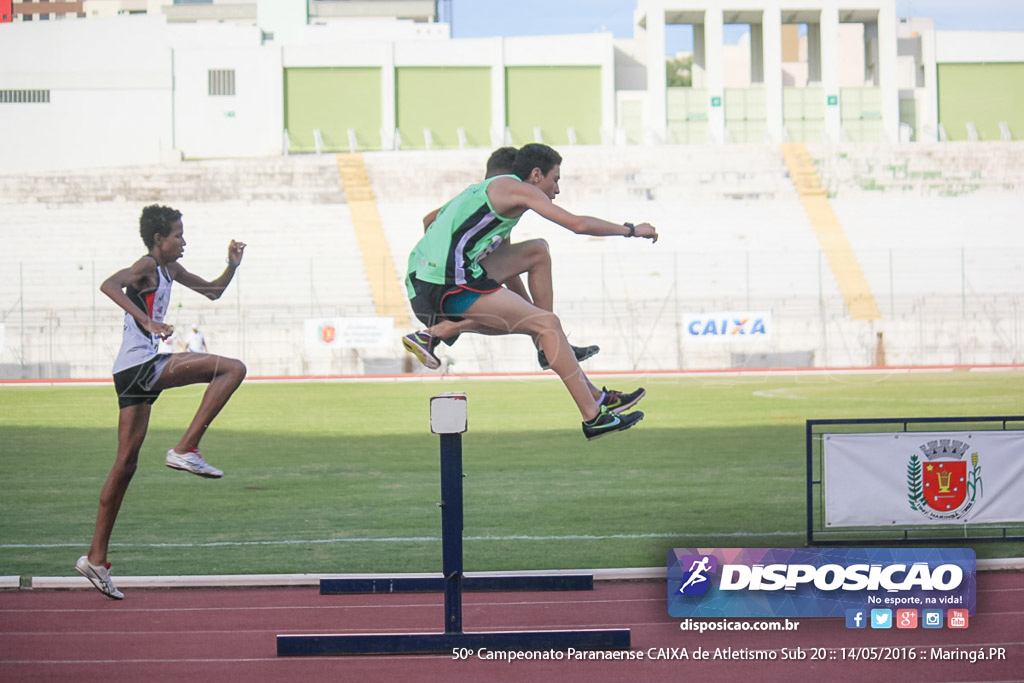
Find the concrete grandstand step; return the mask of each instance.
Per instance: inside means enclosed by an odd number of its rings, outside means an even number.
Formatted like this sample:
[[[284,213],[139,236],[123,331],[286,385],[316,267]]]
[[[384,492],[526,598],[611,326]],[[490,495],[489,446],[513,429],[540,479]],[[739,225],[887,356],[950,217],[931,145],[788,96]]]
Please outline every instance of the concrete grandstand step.
[[[892,192],[939,196],[965,195],[978,192],[993,193],[1019,191],[1024,185],[1024,142],[988,142],[984,143],[918,143],[895,145],[863,144],[823,145],[807,145],[823,180],[823,185],[833,197],[843,194],[859,195],[868,192]]]
[[[658,200],[688,197],[757,198],[774,199],[778,193],[789,191],[786,170],[774,145],[728,147],[686,146],[667,148],[566,147],[557,150],[561,153],[562,199],[571,201],[599,198]],[[366,164],[377,200],[383,203],[417,200],[427,203],[433,208],[482,177],[488,151],[478,150],[448,150],[428,153],[412,151],[374,153],[366,156]],[[422,163],[424,158],[430,158],[430,164]]]
[[[332,156],[308,155],[254,159],[203,161],[151,166],[24,174],[15,176],[0,176],[0,204],[62,204],[123,202],[130,203],[172,203],[186,201],[216,202],[221,201],[270,201],[316,203],[342,203],[344,199]]]

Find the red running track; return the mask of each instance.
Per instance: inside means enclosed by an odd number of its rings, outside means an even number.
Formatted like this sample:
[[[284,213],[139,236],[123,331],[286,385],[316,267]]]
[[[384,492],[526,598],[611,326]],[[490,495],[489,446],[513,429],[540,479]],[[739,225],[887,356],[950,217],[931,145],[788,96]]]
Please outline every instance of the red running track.
[[[681,620],[667,616],[665,581],[597,582],[592,593],[466,593],[463,598],[464,631],[617,628],[631,629],[633,659],[625,661],[549,660],[508,661],[473,658],[457,661],[450,656],[276,657],[277,634],[441,632],[444,612],[441,594],[321,596],[314,588],[204,589],[135,589],[122,601],[110,601],[94,591],[0,591],[0,680],[22,683],[42,681],[179,683],[184,680],[249,683],[343,681],[544,681],[594,683],[609,681],[794,681],[802,677],[823,681],[984,682],[1024,680],[1024,572],[980,573],[977,610],[966,630],[848,630],[843,619],[802,619],[796,631],[712,631],[702,635],[680,629]],[[773,653],[774,660],[715,658],[716,648],[736,654]],[[934,660],[936,653],[965,658],[973,653],[1000,654],[1005,658]],[[851,659],[850,652],[898,658],[877,660]],[[710,659],[692,658],[698,648],[710,654]],[[685,651],[689,659],[667,658]],[[767,622],[736,619],[731,624]]]

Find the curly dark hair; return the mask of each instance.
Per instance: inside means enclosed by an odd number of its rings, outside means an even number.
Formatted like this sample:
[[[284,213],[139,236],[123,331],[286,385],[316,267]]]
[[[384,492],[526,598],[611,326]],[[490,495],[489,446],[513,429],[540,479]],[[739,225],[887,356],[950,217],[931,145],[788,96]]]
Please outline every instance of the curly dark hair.
[[[170,234],[172,224],[181,219],[181,212],[172,208],[155,204],[145,207],[142,211],[140,218],[140,234],[147,249],[152,248],[155,234],[159,234],[165,237]]]
[[[486,169],[486,177],[489,178],[497,175],[510,174],[512,171],[517,151],[516,147],[507,146],[496,149],[490,156],[487,162]]]

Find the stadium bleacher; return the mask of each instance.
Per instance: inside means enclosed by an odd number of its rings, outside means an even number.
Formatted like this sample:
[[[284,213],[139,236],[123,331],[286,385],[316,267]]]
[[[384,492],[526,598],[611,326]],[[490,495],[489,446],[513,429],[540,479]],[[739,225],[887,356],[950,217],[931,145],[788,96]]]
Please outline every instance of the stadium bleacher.
[[[882,319],[851,322],[777,146],[565,147],[559,203],[571,211],[621,221],[649,221],[660,229],[659,243],[574,236],[533,216],[524,217],[513,238],[548,240],[555,265],[556,308],[573,342],[601,344],[603,351],[586,365],[595,371],[729,368],[740,357],[808,358],[816,366],[861,366],[871,364],[877,332],[884,330],[890,364],[1019,363],[1024,241],[1018,226],[1024,203],[1024,144],[1011,142],[884,145],[807,145],[819,176],[878,302]],[[338,351],[306,348],[302,323],[307,318],[375,315],[369,285],[333,155],[296,155],[279,158],[185,162],[163,166],[0,176],[0,208],[4,215],[0,321],[4,326],[2,365],[5,378],[30,365],[42,376],[55,370],[76,377],[105,377],[119,338],[120,314],[97,290],[103,278],[144,253],[137,232],[138,213],[148,203],[170,204],[184,213],[187,268],[205,276],[219,274],[229,238],[250,244],[238,279],[217,303],[176,288],[174,320],[181,328],[199,321],[216,351],[245,358],[252,375],[349,374],[410,369],[396,337],[395,349]],[[394,264],[400,272],[422,230],[421,217],[482,176],[488,149],[365,153],[364,160]],[[769,311],[774,322],[772,338],[744,348],[725,341],[693,345],[685,341],[680,321],[685,313]],[[457,372],[533,372],[538,367],[527,340],[467,337],[449,352]]]

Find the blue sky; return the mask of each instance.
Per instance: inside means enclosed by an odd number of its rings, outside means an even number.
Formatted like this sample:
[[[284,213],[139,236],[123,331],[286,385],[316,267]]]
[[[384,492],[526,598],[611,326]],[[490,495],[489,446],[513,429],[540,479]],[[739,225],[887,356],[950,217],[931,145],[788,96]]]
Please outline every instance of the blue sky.
[[[451,14],[452,34],[454,38],[524,35],[549,35],[610,31],[618,38],[632,38],[632,14],[637,2],[633,0],[448,0]],[[1024,31],[1024,0],[896,0],[897,14],[901,16],[921,16],[934,18],[938,30],[1003,30]]]

